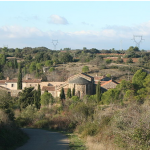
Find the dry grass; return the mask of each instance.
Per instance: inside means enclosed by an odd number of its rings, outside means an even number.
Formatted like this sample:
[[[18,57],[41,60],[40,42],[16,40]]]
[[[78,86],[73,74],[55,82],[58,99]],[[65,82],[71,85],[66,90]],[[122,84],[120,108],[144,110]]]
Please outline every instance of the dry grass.
[[[88,150],[120,150],[122,149],[118,149],[118,148],[114,146],[115,145],[110,142],[110,141],[106,143],[106,141],[104,144],[104,141],[98,142],[95,141],[95,137],[91,137],[89,135],[86,139],[86,144],[85,144],[87,148],[88,146]]]
[[[64,71],[67,76],[69,77],[76,74],[81,73],[82,71],[83,66],[88,66],[90,71],[89,72],[88,74],[94,77],[94,76],[98,75],[99,76],[110,74],[111,74],[112,77],[120,77],[124,79],[128,79],[128,76],[124,75],[128,73],[129,72],[121,71],[118,69],[99,69],[99,66],[93,65],[88,62],[87,63],[73,62],[69,62],[71,63],[64,64],[60,64],[55,68],[58,70],[63,70],[62,72]],[[56,78],[56,73],[55,76]],[[114,63],[113,65],[115,65]]]

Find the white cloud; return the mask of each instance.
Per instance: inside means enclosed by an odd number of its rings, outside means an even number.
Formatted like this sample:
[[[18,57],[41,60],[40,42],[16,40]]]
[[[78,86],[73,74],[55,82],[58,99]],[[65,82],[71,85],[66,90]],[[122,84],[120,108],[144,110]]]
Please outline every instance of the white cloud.
[[[56,15],[52,15],[51,14],[49,23],[56,24],[63,24],[64,25],[69,24],[66,18]]]
[[[25,47],[30,46],[32,47],[45,46],[52,49],[53,47],[52,43],[50,42],[53,40],[58,40],[59,42],[57,46],[58,49],[66,47],[69,47],[73,49],[78,48],[82,48],[84,47],[91,48],[93,47],[99,49],[109,49],[114,47],[116,49],[120,49],[120,40],[122,40],[123,49],[127,49],[131,46],[135,46],[134,40],[130,40],[133,38],[133,35],[142,35],[145,40],[145,41],[142,42],[141,47],[143,49],[150,49],[150,21],[145,23],[144,23],[137,26],[130,27],[122,26],[108,26],[104,28],[99,31],[88,30],[88,31],[83,30],[79,31],[69,32],[64,32],[60,30],[56,31],[51,30],[46,32],[41,31],[37,28],[32,27],[10,26],[6,26],[0,27],[0,36],[1,44],[6,44],[10,45],[10,47]]]
[[[33,20],[38,21],[40,20],[40,17],[36,15],[30,16],[31,17],[27,16],[19,16],[21,15],[18,16],[11,19],[16,19],[18,22],[18,20],[29,21]]]
[[[91,24],[84,22],[80,22],[84,25],[91,26],[93,26],[93,24]]]
[[[38,29],[33,27],[29,27],[25,28],[20,26],[4,26],[0,28],[0,38],[5,38],[3,37],[8,38],[25,38],[35,36],[43,36],[43,32]]]

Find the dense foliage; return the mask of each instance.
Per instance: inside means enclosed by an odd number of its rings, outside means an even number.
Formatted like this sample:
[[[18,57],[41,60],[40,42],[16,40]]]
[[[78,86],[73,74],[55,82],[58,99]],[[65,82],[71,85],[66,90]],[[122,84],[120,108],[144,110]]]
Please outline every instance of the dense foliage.
[[[38,90],[36,90],[32,87],[26,88],[20,92],[19,97],[13,98],[7,93],[0,92],[0,118],[1,116],[0,130],[2,134],[0,134],[0,149],[7,149],[7,144],[10,148],[14,142],[15,143],[17,139],[25,139],[20,135],[21,131],[16,126],[10,127],[15,122],[18,126],[23,127],[45,128],[56,129],[61,129],[78,133],[82,137],[92,138],[92,140],[87,142],[88,144],[92,141],[95,145],[99,144],[104,145],[105,149],[142,149],[146,150],[150,149],[149,139],[150,140],[149,124],[150,106],[149,100],[150,88],[150,76],[148,72],[150,62],[149,60],[150,56],[149,52],[141,51],[136,47],[130,47],[127,51],[110,49],[112,50],[101,50],[84,48],[81,50],[71,50],[67,48],[60,51],[54,51],[43,47],[33,48],[28,47],[21,49],[14,49],[2,48],[0,51],[0,79],[4,79],[8,76],[13,75],[10,77],[17,77],[19,82],[21,83],[21,72],[23,77],[29,73],[38,78],[42,78],[42,82],[47,80],[46,68],[50,76],[52,81],[57,77],[56,74],[58,74],[60,81],[64,81],[70,75],[66,76],[67,72],[64,68],[65,63],[74,62],[71,67],[75,66],[75,62],[77,61],[85,65],[81,70],[86,73],[90,73],[105,69],[114,69],[124,72],[127,77],[128,75],[128,80],[121,80],[117,87],[102,93],[100,82],[97,86],[96,94],[91,96],[87,95],[81,99],[77,96],[75,96],[75,90],[68,89],[66,96],[63,88],[61,89],[60,98],[54,98],[51,94],[46,91],[41,95],[40,85],[38,86]],[[89,70],[88,64],[97,66],[98,70],[94,71],[90,68]],[[109,53],[113,57],[118,57],[116,60],[108,59]],[[133,62],[135,57],[140,59],[137,63]],[[57,71],[57,65],[60,64],[62,68]],[[110,75],[112,74],[107,74],[108,77],[116,78]],[[21,71],[18,62],[21,61]],[[14,138],[8,136],[11,132]],[[127,62],[123,61],[126,56]],[[133,76],[131,80],[129,73]],[[101,53],[105,53],[105,55],[100,55]],[[125,54],[120,56],[117,54]],[[95,150],[93,146],[91,150]],[[134,64],[131,66],[128,64]],[[12,141],[9,144],[8,141]]]
[[[26,135],[17,127],[15,123],[14,110],[13,108],[14,102],[12,98],[9,94],[4,91],[0,91],[0,150],[12,150],[24,143],[28,138],[27,135]]]

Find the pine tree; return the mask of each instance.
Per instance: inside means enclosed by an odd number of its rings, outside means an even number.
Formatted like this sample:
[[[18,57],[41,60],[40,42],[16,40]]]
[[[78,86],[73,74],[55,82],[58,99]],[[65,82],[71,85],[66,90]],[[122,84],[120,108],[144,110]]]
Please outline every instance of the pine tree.
[[[71,98],[71,90],[72,89],[68,88],[67,93],[67,98]]]
[[[99,81],[96,87],[96,94],[97,104],[100,100],[101,102],[101,88],[100,81]]]
[[[17,89],[22,89],[22,76],[21,63],[19,66],[18,76]]]

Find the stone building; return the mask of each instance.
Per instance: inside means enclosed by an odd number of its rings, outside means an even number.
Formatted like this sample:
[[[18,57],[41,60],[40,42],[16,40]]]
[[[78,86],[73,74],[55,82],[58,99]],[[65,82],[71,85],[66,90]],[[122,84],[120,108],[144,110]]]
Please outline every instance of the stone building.
[[[64,91],[66,95],[69,87],[71,90],[75,89],[75,95],[76,95],[81,98],[83,98],[84,95],[91,95],[95,94],[95,93],[96,86],[99,80],[101,82],[101,86],[104,90],[105,91],[111,88],[115,88],[118,83],[104,76],[99,76],[93,77],[83,73],[80,73],[70,77],[67,81],[63,82],[42,82],[41,79],[33,79],[29,78],[23,79],[22,84],[22,89],[30,87],[34,87],[36,89],[38,88],[38,84],[40,85],[41,89],[41,94],[43,94],[45,90],[52,94],[54,98],[55,97],[59,97],[61,89],[64,88]],[[12,79],[11,81],[8,77],[6,80],[0,80],[0,86],[5,88],[6,89],[10,92],[12,96],[17,96],[20,91],[21,90],[17,90],[17,79]]]

